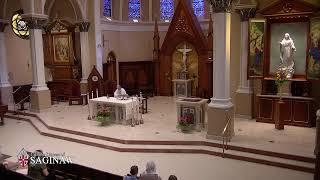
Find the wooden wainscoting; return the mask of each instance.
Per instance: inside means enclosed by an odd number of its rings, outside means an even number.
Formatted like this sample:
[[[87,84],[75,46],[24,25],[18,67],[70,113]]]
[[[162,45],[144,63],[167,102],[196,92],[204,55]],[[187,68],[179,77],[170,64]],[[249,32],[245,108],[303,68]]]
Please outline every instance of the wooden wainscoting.
[[[124,87],[128,94],[131,95],[137,94],[141,91],[142,93],[151,95],[153,94],[154,84],[153,62],[151,61],[140,61],[138,62],[119,62],[119,82],[122,87]]]

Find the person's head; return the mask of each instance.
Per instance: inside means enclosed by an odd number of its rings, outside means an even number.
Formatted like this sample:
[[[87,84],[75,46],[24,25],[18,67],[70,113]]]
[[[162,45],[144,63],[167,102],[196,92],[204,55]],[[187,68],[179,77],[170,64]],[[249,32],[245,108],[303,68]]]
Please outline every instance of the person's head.
[[[174,175],[170,175],[168,179],[169,180],[178,180],[176,176]]]
[[[121,86],[119,85],[117,85],[117,89],[120,90],[121,90]]]
[[[131,175],[137,175],[138,173],[138,166],[135,165],[131,167],[130,172]]]
[[[285,39],[288,40],[290,39],[290,37],[289,33],[285,33]]]
[[[146,172],[150,174],[157,172],[156,171],[156,166],[154,162],[153,161],[149,161],[148,163],[147,161],[146,168]]]

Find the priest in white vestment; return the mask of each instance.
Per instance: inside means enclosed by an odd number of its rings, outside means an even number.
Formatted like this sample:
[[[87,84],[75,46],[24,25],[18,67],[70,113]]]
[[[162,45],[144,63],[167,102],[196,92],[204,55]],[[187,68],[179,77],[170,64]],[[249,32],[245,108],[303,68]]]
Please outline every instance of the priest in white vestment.
[[[123,88],[119,85],[117,85],[117,88],[115,92],[114,93],[114,97],[117,98],[125,96],[127,96],[127,94],[124,88]]]

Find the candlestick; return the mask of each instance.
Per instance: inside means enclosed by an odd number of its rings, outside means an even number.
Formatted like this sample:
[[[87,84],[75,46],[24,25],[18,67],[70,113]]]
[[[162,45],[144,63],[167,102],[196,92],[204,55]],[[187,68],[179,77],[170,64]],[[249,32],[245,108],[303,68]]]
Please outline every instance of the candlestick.
[[[96,97],[98,98],[99,97],[98,90],[97,88],[96,90]]]
[[[91,97],[93,100],[94,97],[93,90],[91,93]]]

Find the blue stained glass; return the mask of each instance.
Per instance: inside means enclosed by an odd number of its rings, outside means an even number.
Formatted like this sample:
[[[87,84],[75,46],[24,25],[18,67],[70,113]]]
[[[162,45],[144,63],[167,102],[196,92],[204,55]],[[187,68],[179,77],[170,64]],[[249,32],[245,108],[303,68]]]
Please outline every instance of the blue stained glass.
[[[103,9],[103,16],[107,17],[111,17],[111,0],[104,0]]]
[[[204,0],[193,0],[193,6],[194,12],[197,17],[204,16]]]
[[[174,13],[174,4],[173,0],[160,0],[160,7],[161,19],[164,20],[168,20],[172,18]]]
[[[139,19],[140,17],[140,13],[141,5],[140,0],[129,0],[129,10],[128,17],[131,19]]]

